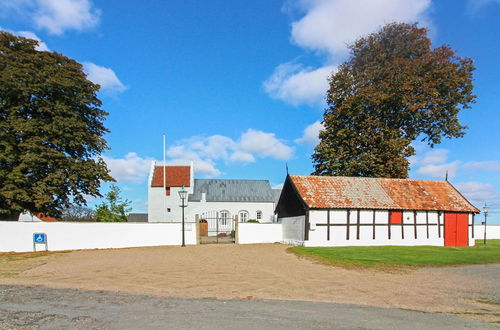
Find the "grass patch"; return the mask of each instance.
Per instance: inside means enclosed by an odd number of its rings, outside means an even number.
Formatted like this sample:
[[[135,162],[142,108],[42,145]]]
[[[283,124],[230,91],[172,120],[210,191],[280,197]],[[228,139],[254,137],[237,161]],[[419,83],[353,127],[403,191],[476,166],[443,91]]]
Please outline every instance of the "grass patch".
[[[426,246],[384,246],[362,247],[292,247],[287,250],[300,256],[313,258],[327,264],[349,267],[369,267],[406,266],[414,267],[431,266],[447,266],[475,264],[500,263],[500,240],[488,240],[485,246],[482,241],[476,240],[476,246],[472,247],[448,247]]]
[[[500,301],[488,299],[476,299],[477,302],[484,304],[495,305],[499,305],[500,307]]]
[[[24,271],[44,264],[47,260],[55,255],[60,255],[65,253],[69,253],[71,251],[61,251],[53,252],[42,251],[38,252],[16,253],[0,253],[0,277],[11,277],[15,276]]]

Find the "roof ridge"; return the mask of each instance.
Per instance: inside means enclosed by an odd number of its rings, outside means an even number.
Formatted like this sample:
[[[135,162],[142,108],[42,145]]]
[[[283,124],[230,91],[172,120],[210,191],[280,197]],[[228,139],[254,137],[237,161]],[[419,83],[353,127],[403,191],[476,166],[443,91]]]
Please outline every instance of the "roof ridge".
[[[218,179],[200,178],[195,178],[195,180],[215,180],[234,181],[260,181],[269,182],[269,180],[263,179]]]
[[[350,176],[331,176],[311,175],[295,175],[291,174],[290,176],[297,177],[307,177],[328,178],[339,178],[360,179],[366,179],[387,180],[391,180],[412,181],[416,181],[435,182],[450,182],[446,180],[432,180],[428,179],[402,178],[391,178],[371,177]]]

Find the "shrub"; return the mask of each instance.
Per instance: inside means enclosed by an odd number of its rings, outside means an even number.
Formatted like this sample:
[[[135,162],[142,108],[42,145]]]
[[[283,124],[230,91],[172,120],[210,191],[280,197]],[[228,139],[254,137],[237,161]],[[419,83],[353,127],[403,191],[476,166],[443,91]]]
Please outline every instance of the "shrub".
[[[259,223],[259,221],[255,219],[250,219],[246,222],[249,223]]]

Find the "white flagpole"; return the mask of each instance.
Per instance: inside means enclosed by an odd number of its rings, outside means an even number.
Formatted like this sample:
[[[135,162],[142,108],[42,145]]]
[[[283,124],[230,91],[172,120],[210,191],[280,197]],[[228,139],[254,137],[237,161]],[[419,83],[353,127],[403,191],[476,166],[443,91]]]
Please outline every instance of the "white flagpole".
[[[164,187],[163,191],[164,199],[163,197],[164,203],[164,220],[166,223],[167,219],[167,205],[166,186],[166,136],[167,135],[163,134],[163,187]]]

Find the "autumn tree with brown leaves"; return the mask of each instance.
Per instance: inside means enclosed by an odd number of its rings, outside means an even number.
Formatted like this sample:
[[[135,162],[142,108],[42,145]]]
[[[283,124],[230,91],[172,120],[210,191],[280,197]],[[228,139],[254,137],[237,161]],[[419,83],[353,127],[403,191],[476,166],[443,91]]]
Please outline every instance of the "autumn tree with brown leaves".
[[[383,27],[377,32],[362,38],[349,46],[351,55],[329,79],[330,86],[327,95],[328,107],[325,111],[323,120],[324,130],[320,132],[320,141],[312,157],[316,175],[333,175],[398,178],[407,178],[409,167],[408,157],[414,155],[415,151],[411,144],[414,140],[421,140],[432,147],[444,138],[462,137],[467,127],[460,124],[458,117],[460,110],[467,108],[474,102],[472,75],[474,68],[471,59],[457,56],[455,51],[445,45],[432,49],[427,29],[419,27],[415,24],[393,23]]]

